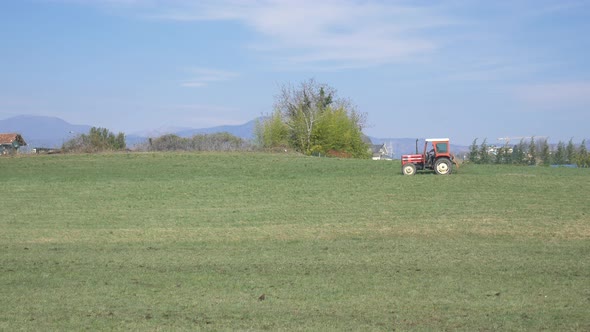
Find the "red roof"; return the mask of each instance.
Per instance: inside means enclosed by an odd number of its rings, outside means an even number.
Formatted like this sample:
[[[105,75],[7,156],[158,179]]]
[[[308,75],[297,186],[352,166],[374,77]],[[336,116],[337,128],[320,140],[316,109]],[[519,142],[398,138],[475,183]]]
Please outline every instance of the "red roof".
[[[27,144],[26,143],[20,134],[12,133],[0,133],[0,145],[11,144],[15,141],[17,141],[21,146],[25,146]]]

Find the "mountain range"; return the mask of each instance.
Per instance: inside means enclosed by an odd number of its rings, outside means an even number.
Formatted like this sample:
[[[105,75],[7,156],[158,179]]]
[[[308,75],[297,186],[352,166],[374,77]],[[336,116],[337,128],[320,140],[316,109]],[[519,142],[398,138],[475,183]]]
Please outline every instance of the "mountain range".
[[[55,117],[22,115],[0,120],[0,133],[21,133],[28,146],[20,149],[29,150],[39,147],[50,148],[59,148],[63,143],[79,134],[88,133],[92,126],[71,124],[62,119]],[[256,123],[261,119],[255,119],[240,125],[229,125],[206,128],[162,128],[126,135],[127,147],[132,148],[147,141],[150,137],[154,138],[166,134],[173,134],[183,137],[191,137],[196,134],[208,134],[220,132],[227,132],[235,136],[248,140],[253,139]],[[389,151],[396,159],[403,154],[415,152],[416,138],[383,138],[369,137],[374,145],[385,144]],[[468,150],[466,146],[451,145],[451,150],[457,153]],[[423,147],[419,145],[419,152]]]
[[[55,117],[21,115],[1,120],[0,121],[0,133],[19,133],[23,137],[27,144],[26,148],[31,149],[37,147],[42,147],[53,148],[60,147],[66,141],[79,133],[88,133],[92,126],[86,125],[77,125],[71,124],[59,118]]]
[[[93,126],[89,125],[78,125],[69,123],[62,119],[55,117],[24,115],[20,115],[9,118],[0,120],[0,133],[20,133],[27,143],[26,149],[32,149],[37,147],[52,148],[58,148],[62,146],[64,142],[80,134],[87,134]],[[183,137],[191,137],[196,134],[208,134],[220,132],[227,132],[235,136],[248,140],[253,138],[255,125],[258,119],[255,119],[241,125],[229,125],[198,129],[192,128],[160,128],[126,135],[126,142],[128,147],[132,148],[137,145],[147,141],[150,137],[154,138],[167,134],[174,134]]]

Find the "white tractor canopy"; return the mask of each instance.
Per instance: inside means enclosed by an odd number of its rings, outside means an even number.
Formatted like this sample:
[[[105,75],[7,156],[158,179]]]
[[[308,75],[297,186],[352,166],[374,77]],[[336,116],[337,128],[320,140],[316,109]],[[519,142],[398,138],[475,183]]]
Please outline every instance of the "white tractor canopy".
[[[451,139],[447,138],[429,138],[425,139],[426,142],[441,141],[447,141],[447,142]]]

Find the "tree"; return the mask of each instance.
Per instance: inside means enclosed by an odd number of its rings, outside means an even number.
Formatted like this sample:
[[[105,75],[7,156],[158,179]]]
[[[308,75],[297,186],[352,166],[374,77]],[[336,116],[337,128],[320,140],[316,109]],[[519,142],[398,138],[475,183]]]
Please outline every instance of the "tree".
[[[475,138],[470,146],[470,149],[468,157],[469,161],[474,163],[478,163],[479,159],[479,155],[477,142],[477,138]]]
[[[255,128],[255,135],[258,146],[259,146],[265,149],[280,148],[286,148],[289,144],[289,128],[282,120],[281,112],[277,110],[267,119],[258,121]]]
[[[335,89],[325,84],[319,84],[311,79],[302,83],[296,88],[291,85],[283,86],[275,102],[275,112],[270,118],[265,120],[257,131],[257,139],[260,145],[265,148],[279,147],[286,143],[292,148],[305,154],[322,153],[333,151],[360,158],[370,157],[367,146],[362,140],[362,129],[364,125],[364,114],[358,113],[350,101],[337,98]]]
[[[86,152],[88,153],[106,151],[117,151],[126,149],[125,136],[122,132],[116,135],[105,128],[96,127],[92,127],[88,134],[80,134],[64,143],[62,149],[66,152]]]
[[[484,164],[488,164],[490,161],[490,157],[488,151],[487,138],[482,141],[479,151],[479,163]]]
[[[323,84],[318,84],[315,80],[311,79],[307,81],[302,82],[298,88],[288,85],[282,87],[280,93],[275,102],[275,109],[279,111],[285,120],[285,124],[289,127],[289,132],[290,144],[299,151],[304,153],[309,154],[312,146],[312,135],[314,128],[323,115],[327,107],[334,102],[334,96],[336,92],[333,88]]]
[[[227,132],[218,132],[220,133],[204,134],[195,134],[190,140],[190,150],[197,151],[232,151],[249,150],[249,145],[242,138],[235,136]]]
[[[584,138],[578,150],[577,155],[577,162],[578,167],[581,167],[586,168],[590,166],[590,157],[587,150],[586,146],[586,142]]]
[[[115,140],[114,145],[115,150],[122,150],[126,148],[125,135],[121,132],[119,132]]]
[[[237,151],[248,150],[250,147],[248,143],[241,138],[238,137],[226,132],[219,132],[221,133],[205,134],[197,134],[189,138],[180,137],[173,134],[167,134],[151,140],[150,150],[155,151]]]
[[[313,153],[322,153],[326,155],[347,156],[357,158],[368,158],[370,155],[368,147],[362,138],[362,133],[358,124],[355,116],[350,114],[342,107],[335,109],[328,107],[323,116],[317,123],[312,136],[313,145],[311,151]]]
[[[530,143],[528,147],[528,151],[527,160],[529,165],[536,165],[537,159],[537,150],[536,145],[534,139],[534,137],[531,137],[531,139]]]
[[[510,164],[512,161],[511,149],[507,144],[502,147],[498,149],[496,156],[496,163],[499,164]]]
[[[562,165],[566,163],[566,149],[565,145],[562,141],[558,141],[557,147],[556,151],[554,155],[554,163],[558,165]]]
[[[576,158],[576,150],[573,141],[573,139],[570,139],[566,148],[566,163],[571,164],[575,162]]]
[[[542,165],[547,166],[551,164],[551,156],[549,144],[548,145],[547,139],[545,139],[540,142],[540,157]]]
[[[522,164],[526,164],[525,153],[525,152],[528,148],[527,144],[524,140],[522,138],[518,145],[513,146],[512,160],[513,164],[522,165]]]
[[[173,134],[167,134],[151,140],[150,150],[157,151],[179,151],[188,150],[190,143],[189,139],[181,137],[177,135]]]

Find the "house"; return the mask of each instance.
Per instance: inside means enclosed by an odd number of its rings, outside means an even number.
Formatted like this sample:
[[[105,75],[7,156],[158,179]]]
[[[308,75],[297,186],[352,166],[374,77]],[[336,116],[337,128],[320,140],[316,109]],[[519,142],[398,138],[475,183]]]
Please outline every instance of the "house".
[[[389,160],[389,153],[385,144],[381,144],[379,145],[371,145],[372,159],[375,160]]]
[[[14,154],[18,151],[19,147],[27,145],[21,135],[16,133],[0,133],[0,155],[10,154]]]

